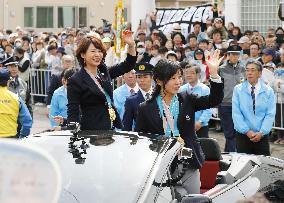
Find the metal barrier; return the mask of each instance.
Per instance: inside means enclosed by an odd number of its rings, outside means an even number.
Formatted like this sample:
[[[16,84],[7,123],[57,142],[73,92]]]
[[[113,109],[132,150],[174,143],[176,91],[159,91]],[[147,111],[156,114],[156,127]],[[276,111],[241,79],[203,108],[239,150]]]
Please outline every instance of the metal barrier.
[[[51,70],[45,69],[35,69],[33,68],[30,70],[29,85],[31,92],[32,99],[32,103],[39,102],[44,102],[46,97],[47,97],[47,93],[50,82],[51,72]]]

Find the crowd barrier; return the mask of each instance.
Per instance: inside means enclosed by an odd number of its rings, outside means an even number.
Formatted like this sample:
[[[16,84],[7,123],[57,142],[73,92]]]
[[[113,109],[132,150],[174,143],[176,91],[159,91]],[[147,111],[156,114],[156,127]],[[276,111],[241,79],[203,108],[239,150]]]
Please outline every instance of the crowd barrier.
[[[33,104],[37,102],[45,103],[45,100],[47,96],[47,93],[50,82],[51,74],[51,70],[45,69],[31,69],[30,72],[30,76],[29,85],[31,90],[32,102]],[[282,98],[282,93],[276,93],[277,108],[276,111],[276,120],[275,120],[273,128],[277,130],[284,130],[283,120],[284,112],[284,98]],[[221,121],[217,110],[215,108],[214,112],[214,116],[212,116],[211,120]],[[120,86],[122,83],[121,78],[120,78],[115,81],[113,81],[114,87]]]

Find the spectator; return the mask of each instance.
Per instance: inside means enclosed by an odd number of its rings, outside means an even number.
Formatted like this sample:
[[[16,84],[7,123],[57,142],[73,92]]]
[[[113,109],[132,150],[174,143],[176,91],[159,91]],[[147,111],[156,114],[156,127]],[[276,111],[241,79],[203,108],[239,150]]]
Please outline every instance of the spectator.
[[[263,49],[262,54],[261,61],[262,59],[262,64],[265,65],[270,63],[273,62],[273,57],[274,59],[275,52],[273,48],[267,47],[268,48]]]
[[[276,106],[275,102],[274,93],[272,89],[268,86],[263,83],[260,79],[262,70],[262,65],[258,61],[252,60],[247,62],[246,67],[246,76],[247,80],[241,84],[237,85],[234,89],[233,97],[232,102],[233,113],[232,114],[235,128],[237,132],[236,138],[236,142],[237,152],[240,153],[263,155],[270,156],[269,146],[269,142],[268,137],[270,132],[272,128],[275,117]]]
[[[47,109],[47,115],[49,115],[49,111],[50,107],[51,99],[55,90],[62,86],[63,71],[67,69],[75,68],[75,61],[74,57],[73,57],[69,55],[64,55],[61,60],[62,62],[62,71],[55,74],[51,75],[50,82],[50,84],[47,91],[47,97],[46,101]]]
[[[186,91],[188,94],[192,94],[199,97],[202,96],[206,96],[210,94],[210,88],[204,84],[200,82],[201,70],[198,64],[196,64],[192,63],[185,66],[183,73],[187,82],[188,83],[182,86],[181,85],[180,92]],[[199,138],[203,137],[204,138],[208,138],[208,132],[209,130],[208,123],[212,115],[211,109],[205,109],[207,110],[203,110],[195,112],[195,129],[196,133]]]
[[[125,104],[125,111],[123,117],[123,130],[130,131],[134,129],[136,121],[137,113],[137,111],[139,104],[145,101],[150,99],[152,94],[152,79],[153,81],[152,69],[154,68],[151,64],[145,63],[137,63],[135,67],[135,71],[137,83],[139,87],[139,91],[135,94],[127,98]]]
[[[14,51],[14,56],[15,58],[18,62],[18,70],[19,68],[18,76],[24,81],[28,84],[29,80],[30,66],[30,59],[26,56],[25,55],[25,50],[21,47],[16,47]]]
[[[197,41],[198,43],[202,40],[208,38],[206,34],[207,33],[201,32],[201,23],[196,21],[196,22],[193,23],[193,30],[194,28],[193,34],[197,37]]]
[[[166,59],[171,60],[169,61],[174,61],[174,62],[178,60],[177,54],[173,51],[168,51],[166,55]]]
[[[226,40],[228,38],[228,34],[226,29],[223,24],[223,20],[220,18],[215,18],[214,20],[214,24],[211,29],[207,31],[207,35],[208,33],[209,38],[213,38],[213,32],[217,30],[220,31],[221,35],[221,40]]]
[[[194,59],[199,66],[201,70],[199,79],[201,83],[203,83],[207,84],[209,80],[209,68],[208,68],[206,63],[204,51],[201,49],[196,49],[194,53]]]
[[[240,83],[243,82],[245,74],[245,70],[243,66],[239,61],[240,54],[241,48],[237,45],[231,45],[227,50],[228,56],[228,60],[220,67],[219,72],[220,70],[220,75],[224,80],[224,97],[222,102],[219,106],[219,111],[221,123],[224,133],[226,140],[224,152],[236,152],[236,144],[235,137],[234,124],[232,118],[232,98],[234,87]]]
[[[125,84],[121,86],[114,90],[113,94],[114,104],[116,108],[121,120],[123,119],[124,111],[124,107],[127,96],[128,97],[138,92],[139,88],[136,82],[135,70],[134,72],[134,69],[123,75],[123,79],[125,82]]]
[[[22,138],[26,137],[30,134],[30,130],[32,126],[32,119],[30,114],[26,106],[20,97],[7,89],[8,83],[10,79],[10,75],[8,70],[4,69],[0,69],[0,96],[1,94],[0,101],[0,118],[2,122],[0,122],[0,137]],[[18,121],[21,125],[21,131],[17,134]]]
[[[174,44],[174,49],[178,48],[179,47],[183,47],[184,43],[185,45],[185,40],[184,36],[180,33],[174,33],[172,36],[173,46]]]
[[[251,44],[250,40],[247,36],[243,36],[243,38],[242,36],[238,42],[239,46],[243,49],[242,50],[243,55],[246,55],[246,58],[248,58],[250,54],[250,44]]]
[[[260,49],[259,44],[255,43],[252,43],[250,46],[250,53],[249,58],[255,59],[256,60],[260,60],[260,55],[259,57],[260,51]]]
[[[142,62],[141,63],[145,62],[149,63],[151,59],[151,58],[147,52],[146,53],[145,43],[143,42],[138,42],[137,45],[137,54],[138,52],[137,59],[137,63],[138,63]]]
[[[61,73],[63,74],[62,81],[62,86],[55,90],[51,100],[50,108],[50,112],[49,117],[51,126],[53,130],[61,130],[61,129],[60,125],[55,121],[60,117],[65,118],[66,121],[67,117],[67,106],[68,102],[67,97],[67,86],[68,80],[75,72],[75,70],[73,69],[66,69]]]
[[[149,63],[154,66],[155,66],[157,62],[161,59],[161,56],[160,56],[158,51],[160,47],[157,45],[153,45],[151,49],[151,59]]]
[[[283,107],[284,99],[284,63],[280,62],[282,63],[277,64],[277,67],[275,71],[274,70],[274,75],[275,79],[272,88],[273,86],[274,91],[276,95],[276,110],[275,127],[283,128],[284,126],[284,119],[282,118],[284,115],[284,105]],[[276,130],[277,135],[278,139],[273,143],[278,144],[284,145],[284,135],[283,130]]]
[[[172,51],[173,49],[173,41],[171,40],[167,40],[166,45],[165,43],[165,47],[169,50],[167,51]]]

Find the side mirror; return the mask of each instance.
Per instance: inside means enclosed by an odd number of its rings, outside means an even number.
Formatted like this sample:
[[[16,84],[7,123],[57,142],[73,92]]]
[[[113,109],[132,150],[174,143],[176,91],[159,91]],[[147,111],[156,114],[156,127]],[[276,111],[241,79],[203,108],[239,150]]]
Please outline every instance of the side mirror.
[[[185,196],[182,199],[181,203],[212,203],[211,199],[207,196],[200,194],[193,194]]]

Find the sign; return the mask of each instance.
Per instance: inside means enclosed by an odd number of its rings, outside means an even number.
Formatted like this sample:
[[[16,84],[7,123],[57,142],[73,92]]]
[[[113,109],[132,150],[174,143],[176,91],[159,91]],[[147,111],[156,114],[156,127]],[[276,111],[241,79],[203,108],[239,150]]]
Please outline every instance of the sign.
[[[182,34],[186,37],[189,33],[193,32],[193,23],[196,22],[201,22],[202,27],[204,27],[207,19],[212,19],[213,17],[212,4],[207,4],[209,5],[194,6],[189,8],[157,8],[156,20],[156,24],[159,30],[163,31],[166,34],[171,33],[173,29],[173,24],[176,23],[180,24]]]

